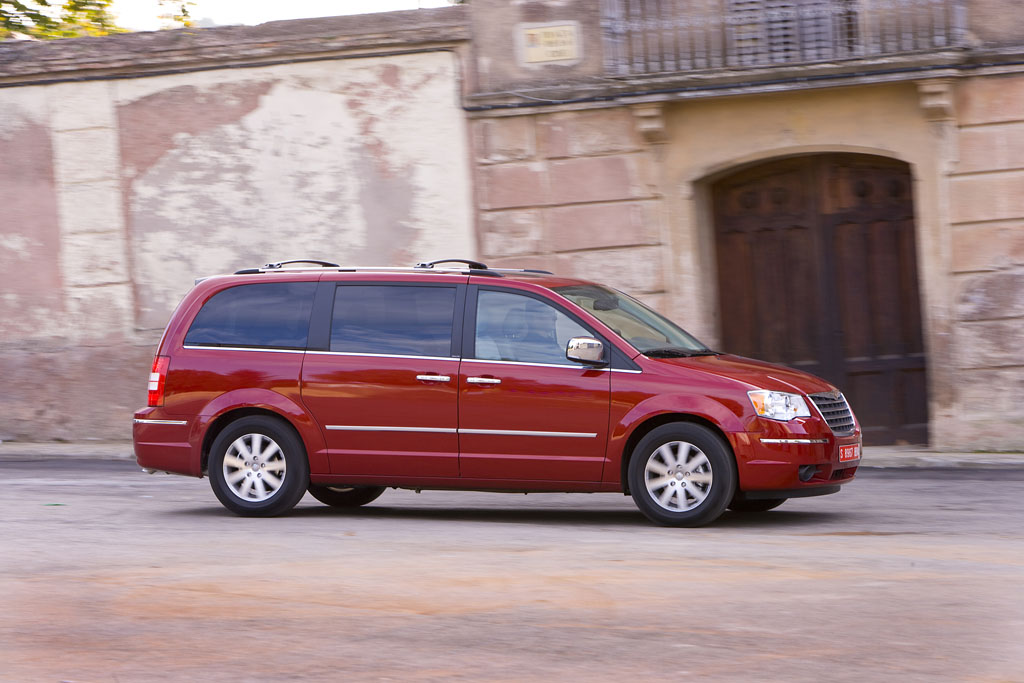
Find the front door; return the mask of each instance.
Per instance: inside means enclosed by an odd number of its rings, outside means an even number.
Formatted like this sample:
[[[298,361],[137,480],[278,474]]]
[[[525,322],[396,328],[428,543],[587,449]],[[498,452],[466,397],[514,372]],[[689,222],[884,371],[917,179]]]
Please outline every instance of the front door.
[[[471,479],[538,480],[593,482],[601,480],[606,448],[609,416],[610,372],[570,361],[565,356],[567,340],[576,336],[595,336],[577,321],[539,296],[505,289],[472,286],[468,298],[464,356],[459,377],[459,416],[460,465],[462,477]]]
[[[719,181],[713,186],[722,350],[803,369],[835,383],[845,394],[863,426],[865,444],[924,443],[927,439],[926,357],[924,352],[916,262],[914,216],[909,167],[903,162],[867,155],[839,154],[789,158],[749,168]]]
[[[454,284],[345,283],[335,285],[329,351],[307,351],[302,372],[302,400],[324,430],[332,474],[437,477],[458,477],[458,383],[459,361],[454,332],[457,321],[461,323],[462,289]]]

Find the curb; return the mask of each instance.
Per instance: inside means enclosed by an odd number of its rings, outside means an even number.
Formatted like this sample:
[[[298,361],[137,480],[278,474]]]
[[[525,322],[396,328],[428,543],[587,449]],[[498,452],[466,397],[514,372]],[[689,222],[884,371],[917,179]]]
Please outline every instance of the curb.
[[[874,446],[864,448],[861,467],[877,469],[898,468],[994,468],[1010,469],[1024,468],[1024,452],[1008,453],[990,452],[986,453],[942,452],[913,447]],[[0,442],[0,462],[73,458],[97,460],[112,460],[135,461],[131,442],[120,442]]]
[[[1024,453],[992,452],[967,453],[961,452],[944,452],[910,448],[876,446],[863,448],[862,467],[883,469],[888,468],[993,468],[1009,469],[1024,468]]]
[[[135,461],[132,442],[121,442],[0,442],[0,462],[15,460],[34,460],[76,458],[98,460],[116,460]]]

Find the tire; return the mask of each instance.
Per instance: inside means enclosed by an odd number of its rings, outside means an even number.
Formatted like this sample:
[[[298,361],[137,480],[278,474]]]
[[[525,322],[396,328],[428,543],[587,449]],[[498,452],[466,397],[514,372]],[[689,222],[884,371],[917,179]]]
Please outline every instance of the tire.
[[[309,493],[317,500],[329,506],[341,508],[353,508],[365,505],[375,500],[384,492],[386,487],[365,486],[353,487],[310,484],[308,488]]]
[[[787,500],[787,498],[765,499],[749,499],[737,498],[729,504],[728,509],[735,512],[745,513],[750,512],[764,512],[775,508],[779,506]]]
[[[719,436],[708,428],[693,423],[672,423],[654,429],[637,444],[628,465],[628,481],[632,497],[639,510],[652,521],[665,526],[696,527],[710,523],[719,517],[733,498],[736,485],[736,471],[731,451]]]
[[[303,496],[308,485],[309,469],[306,452],[301,440],[284,420],[262,416],[248,416],[231,423],[214,439],[209,456],[208,469],[211,487],[219,500],[227,509],[241,516],[266,517],[284,514],[293,508]]]

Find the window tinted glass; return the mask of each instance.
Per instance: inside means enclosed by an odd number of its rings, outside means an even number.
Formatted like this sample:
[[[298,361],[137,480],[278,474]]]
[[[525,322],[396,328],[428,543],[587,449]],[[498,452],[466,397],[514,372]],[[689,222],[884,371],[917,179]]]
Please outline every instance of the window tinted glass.
[[[343,352],[450,357],[456,289],[452,287],[374,285],[341,285],[336,290],[331,332],[330,350]]]
[[[481,290],[478,295],[475,341],[475,357],[480,359],[559,364],[573,364],[566,357],[566,348],[569,338],[577,336],[591,336],[590,332],[550,305],[534,298],[512,293]]]
[[[555,288],[558,293],[585,309],[611,328],[637,349],[644,353],[652,350],[670,348],[696,352],[708,352],[708,348],[671,321],[629,296],[611,289],[594,285],[574,285]]]
[[[185,339],[185,344],[251,347],[302,348],[306,346],[313,296],[316,286],[314,282],[241,285],[221,291],[207,301],[194,320]]]

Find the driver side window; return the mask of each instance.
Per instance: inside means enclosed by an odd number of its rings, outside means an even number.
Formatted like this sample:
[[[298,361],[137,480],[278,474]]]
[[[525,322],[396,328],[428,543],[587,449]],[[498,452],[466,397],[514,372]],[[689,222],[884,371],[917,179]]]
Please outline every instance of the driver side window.
[[[566,358],[566,346],[570,338],[578,336],[591,336],[591,333],[551,305],[534,298],[514,293],[480,289],[477,300],[475,340],[475,357],[480,359],[552,364],[575,364]]]

